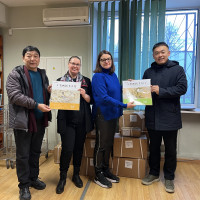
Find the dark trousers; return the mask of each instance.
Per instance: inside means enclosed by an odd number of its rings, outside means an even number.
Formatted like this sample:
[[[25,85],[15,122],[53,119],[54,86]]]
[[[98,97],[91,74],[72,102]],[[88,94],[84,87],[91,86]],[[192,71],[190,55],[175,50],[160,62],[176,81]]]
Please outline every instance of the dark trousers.
[[[38,132],[34,133],[27,132],[23,130],[18,130],[14,129],[14,133],[16,146],[16,167],[19,184],[19,188],[30,186],[32,180],[36,180],[38,178],[39,172],[39,158],[40,156],[43,137],[44,137],[45,129],[41,122],[37,121],[37,131]]]
[[[79,174],[81,163],[83,151],[83,148],[85,140],[86,135],[85,128],[81,125],[66,125],[66,129],[65,133],[60,134],[61,136],[62,147],[60,161],[60,173],[64,175],[67,173],[71,159],[73,153],[73,158],[74,174]]]
[[[94,153],[94,159],[95,173],[97,174],[108,169],[109,169],[109,159],[112,152],[113,148],[114,137],[118,119],[106,120],[105,121],[103,116],[99,111],[95,120],[96,128],[96,139]]]
[[[162,131],[148,130],[149,135],[150,139],[150,144],[149,148],[150,152],[149,159],[150,170],[149,174],[156,175],[154,176],[159,176],[160,170],[160,161],[161,155],[160,148],[162,140],[163,137],[163,139],[165,147],[165,157],[163,170],[164,172],[164,178],[170,180],[174,180],[176,167],[177,165],[177,130],[173,131]]]

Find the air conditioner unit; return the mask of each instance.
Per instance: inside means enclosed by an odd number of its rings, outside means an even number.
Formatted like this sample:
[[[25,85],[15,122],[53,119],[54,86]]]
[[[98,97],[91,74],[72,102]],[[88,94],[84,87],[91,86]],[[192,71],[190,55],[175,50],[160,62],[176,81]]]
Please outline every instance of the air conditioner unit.
[[[74,7],[56,8],[47,8],[43,10],[43,23],[47,26],[57,26],[72,25],[76,25],[89,24],[90,22],[89,12],[89,8],[88,6],[84,6],[82,7]]]

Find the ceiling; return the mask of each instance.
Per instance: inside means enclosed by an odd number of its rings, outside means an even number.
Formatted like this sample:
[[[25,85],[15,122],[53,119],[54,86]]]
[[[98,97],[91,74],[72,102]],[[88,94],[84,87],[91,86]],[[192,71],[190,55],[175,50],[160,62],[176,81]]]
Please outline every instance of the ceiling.
[[[9,7],[27,6],[32,6],[49,5],[59,4],[74,3],[86,3],[89,1],[96,1],[98,0],[0,0],[0,2]],[[166,0],[166,7],[169,8],[189,8],[200,7],[200,0]],[[103,1],[104,0],[100,0],[98,1]]]

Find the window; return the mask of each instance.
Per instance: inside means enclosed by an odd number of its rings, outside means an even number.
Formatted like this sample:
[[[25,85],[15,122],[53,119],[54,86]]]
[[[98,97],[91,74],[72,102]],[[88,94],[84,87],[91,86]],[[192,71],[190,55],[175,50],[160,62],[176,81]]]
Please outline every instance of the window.
[[[180,11],[167,11],[165,18],[165,41],[169,46],[171,54],[169,58],[170,60],[174,60],[178,61],[180,65],[184,68],[187,77],[188,83],[188,89],[185,95],[181,97],[181,104],[191,105],[195,105],[195,88],[196,68],[196,64],[197,32],[197,28],[198,10],[184,10]],[[117,16],[115,19],[115,40],[114,57],[114,61],[116,68],[116,73],[118,76],[118,36],[119,34],[118,29],[119,21]],[[107,24],[109,31],[110,29],[110,17]],[[107,43],[109,43],[109,32],[108,34]]]
[[[197,43],[196,45],[197,37],[197,10],[189,10],[187,11],[172,11],[166,12],[166,26],[165,24],[166,30],[165,40],[168,45],[169,45],[170,51],[171,52],[170,59],[178,61],[180,65],[184,68],[187,77],[188,83],[188,88],[187,93],[183,96],[181,98],[181,103],[184,104],[194,104],[195,90],[195,75],[196,53],[196,49]]]

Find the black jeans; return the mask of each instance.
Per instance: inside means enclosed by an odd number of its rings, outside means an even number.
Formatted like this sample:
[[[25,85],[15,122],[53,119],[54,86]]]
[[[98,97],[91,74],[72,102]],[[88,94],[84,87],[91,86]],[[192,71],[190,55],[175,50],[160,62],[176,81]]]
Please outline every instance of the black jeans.
[[[95,121],[96,127],[96,139],[94,153],[94,159],[95,173],[97,174],[103,171],[106,171],[109,167],[109,159],[113,149],[113,145],[115,132],[116,131],[117,121],[119,119],[105,120],[102,114],[98,111]]]
[[[39,172],[39,158],[40,156],[42,143],[45,131],[45,129],[41,121],[37,121],[37,131],[38,132],[34,133],[27,132],[23,130],[18,130],[14,129],[14,133],[16,146],[16,167],[19,184],[19,188],[23,188],[31,185],[31,180],[35,180],[38,178]]]
[[[65,133],[60,134],[61,136],[62,147],[60,161],[60,173],[62,174],[66,174],[68,170],[70,162],[73,153],[73,158],[74,174],[79,174],[81,163],[83,151],[83,148],[85,140],[86,134],[85,129],[82,124],[76,125],[72,125],[68,124],[70,125],[66,125],[66,129]]]
[[[165,147],[165,158],[163,170],[164,172],[164,178],[170,180],[174,180],[176,167],[177,165],[177,130],[173,131],[162,131],[148,130],[149,135],[150,139],[150,144],[149,148],[150,152],[149,160],[150,170],[149,174],[156,175],[154,176],[159,176],[160,170],[160,159],[161,155],[160,148],[162,140],[163,137],[163,139]]]

